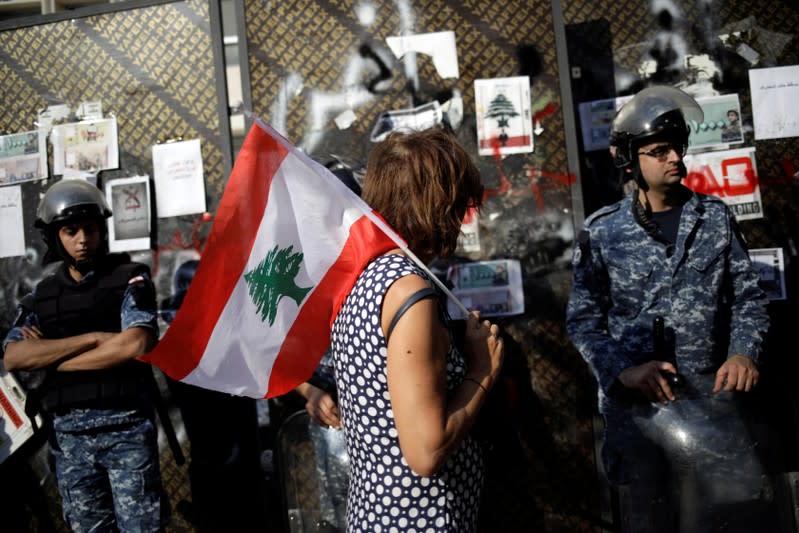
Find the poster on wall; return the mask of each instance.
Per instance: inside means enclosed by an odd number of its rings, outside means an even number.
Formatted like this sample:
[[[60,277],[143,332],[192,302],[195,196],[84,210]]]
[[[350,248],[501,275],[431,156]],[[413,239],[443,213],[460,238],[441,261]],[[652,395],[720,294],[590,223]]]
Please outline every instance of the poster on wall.
[[[54,175],[63,175],[69,171],[87,171],[95,173],[102,170],[119,168],[119,152],[117,138],[117,127],[116,118],[109,118],[100,120],[90,120],[53,126],[51,137],[51,142],[53,146],[53,153]]]
[[[481,251],[478,217],[477,209],[469,208],[465,216],[461,226],[461,231],[458,237],[457,246],[459,250],[465,253],[472,253]]]
[[[47,178],[48,174],[47,161],[46,139],[45,130],[37,130],[0,136],[0,186]]]
[[[105,185],[105,192],[108,203],[113,213],[108,223],[109,251],[116,252],[138,250],[146,250],[150,248],[150,226],[151,214],[150,207],[149,176],[134,176],[108,181]]]
[[[619,109],[632,98],[632,94],[624,97],[612,98],[580,103],[579,110],[583,145],[585,152],[608,149],[612,122]]]
[[[749,77],[754,125],[755,139],[759,140],[795,137],[799,136],[799,85],[799,65],[787,66],[749,70]]]
[[[749,249],[749,255],[755,269],[758,273],[760,278],[759,283],[760,287],[765,291],[770,300],[785,300],[787,296],[785,284],[785,271],[783,251],[782,248],[766,248],[762,249]]]
[[[515,259],[502,259],[453,265],[447,272],[447,280],[451,283],[453,293],[467,309],[479,310],[483,317],[516,315],[524,312],[524,294],[522,283],[520,261]],[[448,300],[448,311],[453,319],[466,319],[457,306]]]
[[[206,202],[200,139],[190,140],[154,145],[152,149],[155,188],[156,196],[156,211],[159,218],[202,213],[206,211]]]
[[[695,98],[702,109],[704,116],[703,122],[690,121],[688,125],[690,129],[689,142],[689,148],[690,152],[716,147],[725,147],[730,144],[739,144],[743,142],[743,134],[740,121],[741,112],[738,94],[721,95]]]
[[[370,142],[378,142],[382,141],[391,133],[395,131],[419,131],[437,126],[442,123],[443,112],[440,104],[435,100],[412,109],[406,109],[387,111],[380,114],[372,131],[370,137]]]
[[[529,76],[520,76],[507,78],[479,79],[474,81],[478,150],[479,155],[503,155],[533,152],[534,147]]]
[[[0,257],[13,257],[25,255],[25,247],[21,187],[17,185],[18,186],[0,187]]]
[[[682,182],[691,190],[720,197],[731,209],[739,221],[752,219],[763,218],[763,209],[756,164],[754,146],[732,150],[689,154],[683,159],[688,173]]]
[[[4,461],[34,434],[33,424],[24,409],[26,395],[22,387],[16,379],[0,364],[0,464]],[[41,416],[36,415],[36,421],[40,426],[42,422]]]

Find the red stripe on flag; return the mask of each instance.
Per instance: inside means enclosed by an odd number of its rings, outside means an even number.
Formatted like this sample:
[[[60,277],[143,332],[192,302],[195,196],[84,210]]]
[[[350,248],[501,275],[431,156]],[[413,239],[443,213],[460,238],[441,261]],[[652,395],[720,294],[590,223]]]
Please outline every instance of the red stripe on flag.
[[[266,397],[271,398],[287,393],[310,377],[330,343],[330,327],[343,303],[359,276],[370,260],[392,249],[397,248],[397,244],[371,222],[366,216],[362,216],[351,226],[348,238],[338,258],[320,281],[307,301],[303,304],[282,345],[271,371]]]
[[[219,205],[209,237],[196,273],[179,313],[155,349],[140,358],[157,366],[172,378],[181,380],[195,368],[201,359],[216,324],[248,261],[267,203],[272,179],[288,152],[285,146],[254,123],[238,155]]]

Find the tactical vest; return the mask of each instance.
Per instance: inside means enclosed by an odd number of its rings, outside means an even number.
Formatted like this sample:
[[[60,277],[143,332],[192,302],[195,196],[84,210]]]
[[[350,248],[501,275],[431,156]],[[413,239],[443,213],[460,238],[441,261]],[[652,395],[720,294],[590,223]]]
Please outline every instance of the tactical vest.
[[[38,284],[33,305],[44,339],[59,339],[96,331],[118,333],[121,329],[121,308],[129,280],[138,272],[149,272],[146,265],[130,262],[127,254],[109,254],[99,266],[91,280],[78,284],[71,278],[65,266]],[[113,368],[100,370],[60,372],[50,369],[37,393],[43,406],[47,411],[74,406],[96,407],[111,406],[147,394],[152,381],[152,372],[150,366],[134,361]]]

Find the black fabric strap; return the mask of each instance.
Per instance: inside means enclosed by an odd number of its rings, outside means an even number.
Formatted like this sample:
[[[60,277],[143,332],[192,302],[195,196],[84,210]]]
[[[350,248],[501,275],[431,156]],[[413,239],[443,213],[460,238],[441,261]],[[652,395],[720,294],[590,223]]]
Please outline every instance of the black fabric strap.
[[[385,334],[386,342],[388,343],[389,338],[394,328],[401,317],[409,308],[420,300],[432,296],[438,296],[436,290],[430,287],[427,287],[412,294],[400,307],[395,314]]]

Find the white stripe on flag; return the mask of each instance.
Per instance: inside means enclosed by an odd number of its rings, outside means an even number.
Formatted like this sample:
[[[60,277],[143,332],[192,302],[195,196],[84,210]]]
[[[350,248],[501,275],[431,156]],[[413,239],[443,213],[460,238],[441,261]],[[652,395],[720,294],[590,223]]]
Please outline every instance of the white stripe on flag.
[[[280,298],[276,320],[271,327],[267,321],[263,321],[249,294],[244,274],[257,268],[259,264],[276,245],[282,248],[293,246],[293,253],[302,252],[304,256],[301,269],[294,280],[299,288],[315,287],[338,257],[348,237],[351,224],[365,214],[355,206],[344,210],[345,205],[353,206],[352,198],[342,196],[338,181],[317,174],[293,153],[289,153],[274,176],[267,205],[247,264],[210,337],[199,365],[184,378],[184,382],[219,390],[221,384],[228,384],[225,389],[234,394],[261,397],[266,394],[272,368],[280,347],[299,312],[299,307],[293,299],[286,297]],[[310,290],[304,301],[312,295]]]

